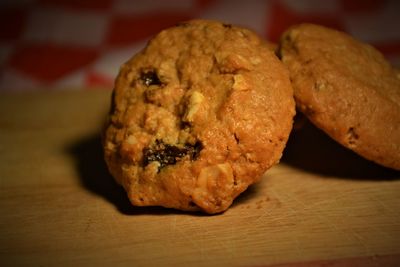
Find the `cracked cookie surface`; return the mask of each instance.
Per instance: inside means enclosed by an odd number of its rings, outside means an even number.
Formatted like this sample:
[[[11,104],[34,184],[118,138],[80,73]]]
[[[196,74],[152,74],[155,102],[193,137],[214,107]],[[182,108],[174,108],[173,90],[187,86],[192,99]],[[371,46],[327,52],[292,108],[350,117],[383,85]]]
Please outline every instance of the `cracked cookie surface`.
[[[369,45],[360,42],[342,32],[316,25],[308,24],[301,24],[288,29],[282,36],[278,53],[284,63],[289,69],[294,91],[297,107],[317,126],[338,142],[362,156],[384,166],[400,170],[400,79],[399,72],[392,67],[376,49]]]
[[[293,94],[287,70],[267,45],[254,33],[246,29],[211,21],[196,20],[183,23],[163,31],[153,38],[144,49],[122,66],[116,81],[113,93],[111,109],[103,140],[106,161],[112,175],[125,189],[133,205],[144,206],[154,205],[186,210],[201,210],[208,213],[217,213],[226,210],[235,198],[249,186],[259,180],[265,171],[279,161],[290,132],[295,111]]]

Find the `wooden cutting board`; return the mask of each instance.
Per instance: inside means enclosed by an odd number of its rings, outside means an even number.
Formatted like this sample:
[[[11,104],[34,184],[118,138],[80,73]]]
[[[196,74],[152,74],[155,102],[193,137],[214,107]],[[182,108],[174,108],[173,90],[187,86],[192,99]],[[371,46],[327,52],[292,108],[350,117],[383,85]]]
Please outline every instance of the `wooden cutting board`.
[[[144,208],[132,207],[122,189],[116,185],[108,173],[102,158],[99,132],[109,105],[110,91],[102,90],[88,91],[48,92],[0,95],[0,266],[239,266],[270,266],[275,264],[292,263],[296,266],[302,261],[307,267],[330,263],[334,266],[354,266],[348,262],[364,262],[359,267],[386,262],[383,266],[400,266],[400,173],[373,164],[342,148],[307,123],[302,129],[293,132],[281,163],[266,172],[261,182],[242,194],[230,209],[223,214],[213,216],[180,212],[156,207]]]

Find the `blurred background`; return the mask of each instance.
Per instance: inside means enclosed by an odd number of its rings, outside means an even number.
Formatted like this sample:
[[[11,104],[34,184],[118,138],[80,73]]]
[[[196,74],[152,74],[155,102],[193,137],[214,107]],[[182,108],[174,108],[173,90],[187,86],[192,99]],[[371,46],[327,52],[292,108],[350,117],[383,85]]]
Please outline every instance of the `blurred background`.
[[[111,89],[120,65],[145,46],[148,39],[162,29],[175,24],[180,21],[196,18],[214,19],[249,27],[268,40],[276,42],[283,31],[292,24],[303,22],[313,22],[348,32],[357,38],[373,45],[378,49],[396,66],[400,67],[400,1],[368,0],[250,0],[244,1],[234,0],[94,0],[0,0],[0,91],[54,90],[65,89],[76,90],[100,88]]]

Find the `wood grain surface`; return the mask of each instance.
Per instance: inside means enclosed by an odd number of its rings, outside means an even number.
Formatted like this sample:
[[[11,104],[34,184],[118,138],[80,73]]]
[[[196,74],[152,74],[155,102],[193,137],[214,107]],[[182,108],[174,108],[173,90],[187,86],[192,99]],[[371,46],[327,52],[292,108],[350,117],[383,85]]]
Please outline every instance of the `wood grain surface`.
[[[293,132],[281,163],[266,172],[262,180],[240,196],[230,209],[223,214],[212,216],[195,213],[188,213],[156,207],[139,208],[130,205],[124,192],[109,175],[103,162],[99,133],[109,105],[110,90],[91,90],[14,94],[0,94],[0,266],[268,266],[301,262],[307,266],[321,266],[329,262],[334,266],[345,266],[356,259],[364,259],[364,266],[400,266],[400,173],[380,167],[361,158],[341,147],[307,123],[299,130]]]

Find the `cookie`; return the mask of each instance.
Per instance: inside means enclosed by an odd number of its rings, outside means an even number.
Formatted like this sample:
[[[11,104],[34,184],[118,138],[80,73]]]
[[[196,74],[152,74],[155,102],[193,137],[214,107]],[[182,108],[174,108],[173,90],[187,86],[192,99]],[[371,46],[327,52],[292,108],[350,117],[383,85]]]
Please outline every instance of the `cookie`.
[[[116,80],[108,123],[104,133],[103,143],[106,161],[110,172],[125,189],[132,204],[139,206],[161,206],[189,211],[200,210],[210,214],[224,211],[231,205],[233,200],[250,185],[259,180],[265,171],[279,161],[291,130],[295,107],[292,88],[287,70],[266,43],[250,30],[214,21],[193,20],[162,31],[151,40],[145,48],[122,66]]]
[[[282,35],[278,54],[289,70],[294,90],[294,94],[297,106],[313,123],[342,145],[352,150],[365,158],[387,167],[400,170],[400,75],[385,59],[382,54],[371,46],[363,43],[342,32],[320,26],[309,24],[300,24],[289,29]]]

